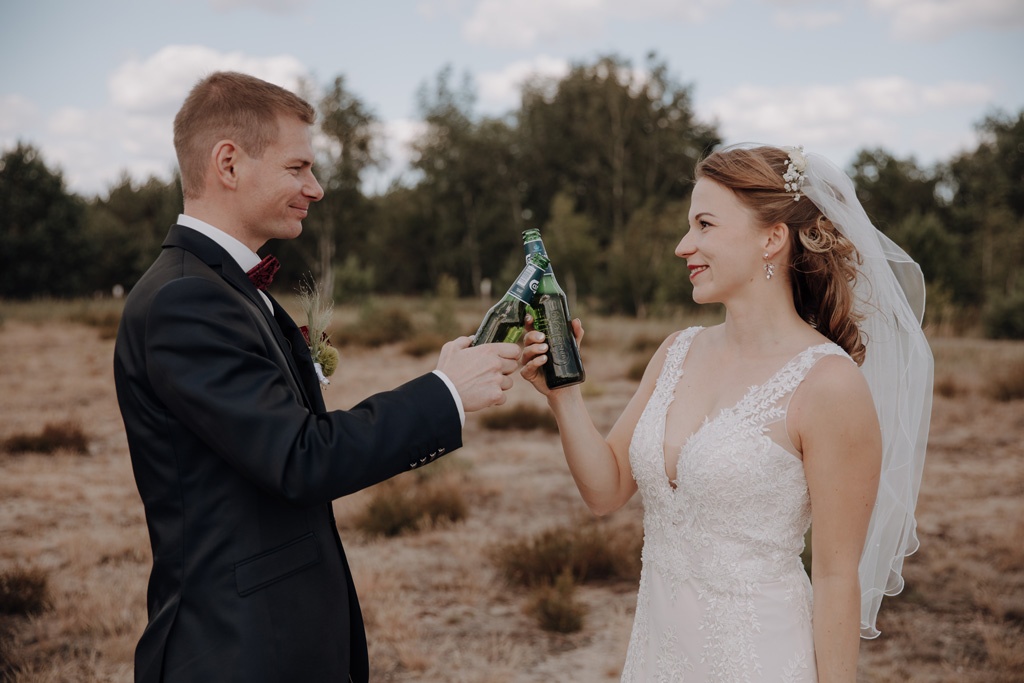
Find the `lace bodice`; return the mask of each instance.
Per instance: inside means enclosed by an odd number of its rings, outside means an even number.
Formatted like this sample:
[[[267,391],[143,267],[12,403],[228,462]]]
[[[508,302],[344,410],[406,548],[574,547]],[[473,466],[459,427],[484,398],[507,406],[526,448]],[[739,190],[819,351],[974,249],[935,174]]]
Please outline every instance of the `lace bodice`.
[[[644,503],[643,573],[633,636],[623,680],[663,680],[651,672],[652,667],[674,681],[814,680],[798,675],[813,668],[813,650],[794,653],[784,665],[791,667],[793,678],[785,678],[782,671],[762,679],[757,633],[772,626],[764,623],[760,606],[766,585],[775,584],[782,589],[780,600],[792,609],[794,623],[810,626],[810,592],[799,557],[810,521],[809,497],[802,461],[770,438],[770,427],[784,420],[790,397],[814,364],[825,355],[845,355],[841,348],[831,343],[811,347],[798,354],[763,384],[751,387],[738,403],[705,420],[679,451],[676,482],[669,482],[665,467],[665,421],[691,343],[702,327],[683,330],[670,347],[654,391],[638,423],[630,447],[630,464]],[[679,623],[695,625],[700,643],[681,642]],[[680,591],[691,591],[698,604],[692,610],[679,606]],[[706,674],[690,679],[681,674],[696,667]],[[651,587],[654,582],[666,595],[652,599]]]

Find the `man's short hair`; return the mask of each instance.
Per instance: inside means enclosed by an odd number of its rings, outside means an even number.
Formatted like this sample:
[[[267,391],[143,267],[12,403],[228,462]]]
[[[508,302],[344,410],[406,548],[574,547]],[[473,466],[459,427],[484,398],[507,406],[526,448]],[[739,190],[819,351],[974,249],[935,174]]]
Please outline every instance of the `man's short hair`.
[[[267,146],[274,143],[278,133],[277,120],[279,115],[293,115],[308,125],[315,123],[316,113],[310,104],[290,91],[252,76],[240,73],[223,71],[214,73],[201,80],[193,87],[174,120],[174,144],[178,160],[184,197],[193,200],[201,195],[205,179],[205,172],[213,146],[220,140],[230,139],[253,158],[260,158]]]

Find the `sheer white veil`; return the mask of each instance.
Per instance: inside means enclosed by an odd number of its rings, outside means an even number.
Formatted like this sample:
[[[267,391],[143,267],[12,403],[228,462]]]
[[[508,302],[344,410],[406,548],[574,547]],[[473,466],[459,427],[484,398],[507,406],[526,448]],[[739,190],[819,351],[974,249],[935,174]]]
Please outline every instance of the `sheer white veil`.
[[[802,148],[780,147],[790,154],[790,167],[779,172],[787,191],[810,200],[856,248],[862,260],[854,287],[855,311],[864,317],[859,326],[867,348],[861,369],[868,382],[880,424],[883,444],[881,471],[877,496],[859,566],[861,597],[861,638],[877,638],[876,620],[883,596],[900,594],[904,586],[902,575],[903,559],[919,548],[914,514],[922,476],[931,414],[933,383],[933,357],[922,327],[925,302],[924,276],[918,264],[901,248],[874,226],[857,198],[853,182],[846,173],[820,154],[804,153]],[[765,146],[750,142],[720,147],[719,152]]]
[[[877,638],[876,618],[883,596],[900,594],[905,584],[901,575],[904,557],[919,549],[914,513],[922,476],[932,403],[933,357],[921,326],[924,312],[925,288],[921,269],[906,252],[873,226],[856,196],[853,183],[846,173],[818,154],[804,154],[807,161],[802,191],[858,250],[862,260],[855,286],[856,310],[865,317],[860,326],[867,348],[862,370],[871,389],[881,427],[883,448],[879,489],[859,567],[861,594],[861,637],[867,639]]]

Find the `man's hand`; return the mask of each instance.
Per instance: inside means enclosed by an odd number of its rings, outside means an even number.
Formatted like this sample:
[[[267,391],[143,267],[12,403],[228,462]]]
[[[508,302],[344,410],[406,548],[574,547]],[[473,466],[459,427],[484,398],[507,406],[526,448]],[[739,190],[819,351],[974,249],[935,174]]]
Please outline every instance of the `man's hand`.
[[[460,337],[443,345],[436,368],[445,374],[456,388],[467,413],[485,408],[504,404],[506,400],[505,392],[513,386],[512,374],[518,370],[521,351],[519,345],[508,343],[496,343],[470,347],[472,337]]]

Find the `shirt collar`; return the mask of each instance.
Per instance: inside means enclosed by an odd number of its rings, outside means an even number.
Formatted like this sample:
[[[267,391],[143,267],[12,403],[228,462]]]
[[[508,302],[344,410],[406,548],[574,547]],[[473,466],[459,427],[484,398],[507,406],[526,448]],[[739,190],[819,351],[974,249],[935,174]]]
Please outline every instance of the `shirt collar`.
[[[244,273],[260,263],[261,259],[258,255],[237,239],[225,232],[197,218],[183,214],[179,214],[177,223],[200,233],[217,243],[221,247],[232,257],[241,268]]]

